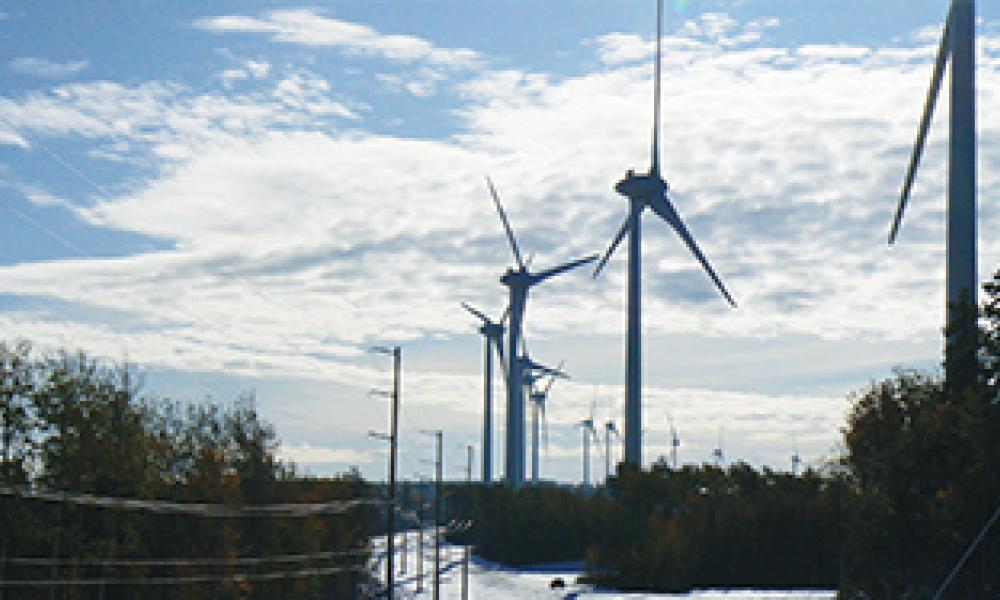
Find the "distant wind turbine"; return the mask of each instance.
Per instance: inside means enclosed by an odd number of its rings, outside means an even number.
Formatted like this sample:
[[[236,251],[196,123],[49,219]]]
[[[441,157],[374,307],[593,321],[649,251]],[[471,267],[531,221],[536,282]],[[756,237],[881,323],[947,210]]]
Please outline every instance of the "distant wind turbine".
[[[615,186],[615,191],[629,199],[629,213],[594,272],[596,278],[627,233],[629,238],[627,320],[626,395],[624,434],[624,461],[642,467],[641,368],[641,216],[647,206],[671,226],[701,265],[727,302],[735,308],[736,303],[698,246],[695,240],[669,199],[669,186],[660,172],[659,145],[662,0],[657,1],[657,27],[654,81],[654,103],[652,153],[652,161],[648,174],[637,174],[631,169]]]
[[[678,467],[678,449],[680,445],[680,440],[672,417],[668,412],[668,419],[670,432],[671,458],[672,468],[676,470]]]
[[[486,181],[507,237],[517,266],[508,268],[501,278],[501,282],[509,289],[510,322],[507,339],[509,357],[517,356],[528,292],[534,286],[550,278],[595,260],[598,255],[593,255],[566,263],[537,273],[532,273],[523,259],[513,231],[492,181],[487,176]],[[521,368],[510,368],[507,374],[507,394],[505,476],[508,485],[521,486],[525,479],[525,434],[524,393]]]
[[[556,378],[568,379],[569,377],[562,369],[565,361],[561,361],[555,369],[550,369],[528,360],[526,352],[523,363],[525,367],[524,376],[532,407],[531,464],[531,478],[534,483],[538,482],[540,477],[539,458],[539,415],[544,425],[546,441],[547,440],[546,408],[547,399]],[[549,377],[547,384],[537,389],[534,385],[544,379],[545,375]]]
[[[587,489],[590,485],[590,445],[591,441],[597,441],[598,437],[594,422],[594,407],[592,403],[589,417],[580,421],[579,426],[581,429],[583,437],[583,445],[582,449],[583,457],[583,487]]]
[[[493,384],[492,369],[492,351],[495,349],[505,374],[507,370],[504,360],[503,347],[504,322],[509,312],[505,311],[503,316],[499,322],[492,321],[487,315],[463,301],[462,306],[470,313],[482,322],[479,331],[484,337],[484,410],[482,440],[482,481],[489,484],[492,480],[492,450],[493,446],[492,435],[493,428],[492,419],[493,414],[492,391]]]
[[[951,60],[951,98],[947,224],[947,304],[946,311],[947,333],[945,362],[947,384],[956,389],[961,389],[974,382],[977,365],[975,342],[977,331],[977,316],[974,307],[977,300],[977,213],[976,58],[975,0],[953,0],[946,20],[918,133],[889,236],[889,245],[895,243],[923,151],[947,64]]]
[[[720,468],[724,467],[725,460],[723,444],[724,434],[724,430],[720,426],[718,437],[718,445],[713,449],[712,454],[716,462],[716,466]]]
[[[611,418],[604,424],[605,436],[605,483],[609,479],[611,472],[611,437],[619,437],[619,433],[615,423]]]

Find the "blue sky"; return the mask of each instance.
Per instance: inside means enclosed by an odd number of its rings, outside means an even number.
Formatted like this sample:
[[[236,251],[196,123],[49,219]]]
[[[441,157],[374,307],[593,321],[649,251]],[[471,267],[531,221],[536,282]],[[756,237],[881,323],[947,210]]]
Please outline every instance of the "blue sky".
[[[649,144],[654,3],[649,1],[279,2],[5,3],[0,12],[0,321],[5,338],[27,337],[43,350],[68,346],[140,365],[149,390],[178,399],[229,399],[250,388],[282,435],[283,453],[314,473],[332,473],[357,463],[369,477],[384,477],[384,448],[364,432],[386,428],[387,406],[366,391],[390,383],[388,361],[363,351],[373,341],[404,346],[403,472],[427,472],[431,441],[414,433],[418,428],[444,427],[450,475],[459,476],[465,443],[479,443],[482,343],[460,300],[498,315],[506,300],[497,278],[512,260],[482,178],[492,174],[523,246],[542,267],[605,248],[626,207],[610,187],[628,168],[646,168]],[[785,1],[667,1],[664,47],[663,166],[679,210],[741,306],[730,311],[669,229],[647,214],[644,239],[644,304],[647,459],[667,451],[667,415],[678,423],[683,462],[706,462],[722,428],[728,456],[785,469],[796,446],[808,462],[834,454],[849,394],[900,365],[933,368],[939,358],[942,319],[946,101],[939,114],[898,247],[883,243],[923,101],[946,4],[943,0]],[[548,413],[551,436],[542,474],[567,481],[580,479],[579,422],[595,403],[599,420],[619,419],[623,377],[624,257],[622,252],[596,282],[581,270],[540,287],[529,301],[527,331],[534,356],[553,364],[564,358],[573,380],[555,384]],[[980,278],[1000,267],[996,212],[987,200],[999,192],[1000,126],[990,115],[1000,96],[1000,7],[979,3]]]

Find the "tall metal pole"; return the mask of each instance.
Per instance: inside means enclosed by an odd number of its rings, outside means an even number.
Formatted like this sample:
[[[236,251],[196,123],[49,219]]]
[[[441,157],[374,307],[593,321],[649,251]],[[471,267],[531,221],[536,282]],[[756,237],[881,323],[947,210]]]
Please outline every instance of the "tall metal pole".
[[[391,394],[391,406],[390,429],[389,435],[369,433],[384,440],[387,436],[390,444],[389,464],[388,499],[387,519],[386,568],[387,598],[390,600],[394,599],[395,529],[397,453],[398,445],[398,416],[401,387],[401,347],[397,345],[390,348],[380,346],[372,347],[370,351],[391,355],[393,359],[393,388]]]
[[[417,552],[417,561],[416,566],[417,570],[416,579],[416,590],[418,594],[423,591],[423,527],[424,523],[423,518],[424,499],[423,486],[423,480],[421,480],[418,490],[417,519],[418,523]]]
[[[440,540],[441,499],[443,470],[442,433],[440,430],[435,432],[436,442],[436,476],[435,487],[434,558],[433,599],[440,600]]]
[[[606,450],[605,471],[605,485],[607,485],[607,481],[610,476],[611,455],[610,448],[611,429],[606,423],[605,430],[605,434],[606,438],[605,443]]]
[[[525,421],[522,370],[519,347],[524,309],[526,302],[526,291],[513,285],[510,288],[510,327],[508,331],[508,365],[506,433],[505,477],[508,484],[515,487],[522,485],[524,481],[525,449],[524,437]]]
[[[462,574],[462,600],[468,600],[469,596],[469,569],[470,547],[467,539],[464,548]],[[469,445],[467,448],[467,466],[466,489],[466,500],[467,512],[470,505],[471,507],[471,477],[474,453],[473,446]]]
[[[975,65],[976,8],[974,0],[954,0],[951,17],[951,101],[949,155],[947,291],[949,335],[946,362],[946,379],[953,388],[962,389],[975,381],[977,356],[975,344],[977,327],[975,306],[977,302],[977,246],[976,199],[977,186],[976,163],[977,159]]]
[[[492,393],[492,348],[493,340],[490,335],[485,335],[485,355],[484,412],[482,443],[482,481],[489,484],[492,480],[492,430],[493,426],[492,421],[493,408]]]
[[[393,364],[393,380],[390,446],[389,493],[387,564],[388,599],[392,600],[394,596],[393,579],[394,549],[396,495],[396,479],[398,436],[398,412],[400,396],[401,348],[397,345],[392,348]]]
[[[532,482],[537,483],[539,479],[539,403],[533,400],[531,401],[532,409],[532,425],[531,448]]]
[[[624,461],[640,468],[642,464],[641,451],[642,444],[641,387],[641,214],[644,206],[636,199],[630,199],[630,219],[628,267],[626,383],[626,393],[624,435]]]
[[[408,553],[408,532],[404,525],[400,532],[401,539],[400,564],[399,574],[404,575],[407,573]],[[404,496],[404,503],[405,501],[405,494]]]

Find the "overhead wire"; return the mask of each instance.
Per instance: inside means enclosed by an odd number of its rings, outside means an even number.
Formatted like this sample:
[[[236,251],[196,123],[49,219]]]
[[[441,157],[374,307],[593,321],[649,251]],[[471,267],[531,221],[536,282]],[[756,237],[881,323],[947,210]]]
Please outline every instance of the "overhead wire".
[[[204,583],[233,583],[271,581],[286,579],[296,579],[350,572],[367,572],[368,568],[358,566],[354,567],[335,567],[300,569],[299,570],[261,573],[241,573],[225,575],[201,575],[158,577],[92,578],[33,580],[10,580],[0,581],[0,587],[57,587],[118,585],[139,586],[178,585]]]
[[[234,505],[203,503],[182,503],[169,501],[100,496],[59,491],[45,491],[5,486],[0,486],[0,496],[10,496],[52,502],[70,503],[76,505],[133,510],[142,510],[156,513],[171,514],[184,514],[212,518],[234,518],[279,517],[300,518],[318,515],[339,514],[363,505],[385,505],[389,501],[373,498],[361,498],[346,500],[339,500],[322,503],[301,503],[258,505]]]
[[[7,563],[28,566],[96,566],[141,567],[173,566],[179,567],[220,566],[241,566],[277,563],[281,564],[298,563],[323,560],[342,557],[363,556],[370,554],[370,549],[360,548],[343,551],[331,551],[306,554],[295,554],[258,557],[214,558],[173,558],[151,559],[104,559],[16,557],[7,559]]]

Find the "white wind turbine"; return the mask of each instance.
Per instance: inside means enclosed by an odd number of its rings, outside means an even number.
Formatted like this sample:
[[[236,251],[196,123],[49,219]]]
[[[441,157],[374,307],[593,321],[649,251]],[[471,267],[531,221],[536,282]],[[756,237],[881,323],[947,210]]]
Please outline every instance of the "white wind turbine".
[[[651,166],[648,173],[638,174],[631,170],[615,186],[615,190],[629,200],[629,213],[594,272],[596,278],[627,233],[629,237],[627,319],[626,392],[624,432],[624,461],[642,467],[641,364],[641,215],[648,207],[671,226],[706,272],[727,302],[735,309],[736,303],[700,249],[669,198],[669,186],[660,171],[659,144],[662,0],[657,1],[657,30],[654,81],[654,113]]]
[[[918,133],[889,236],[889,245],[895,243],[903,215],[921,158],[947,63],[951,61],[951,99],[947,223],[947,272],[946,277],[947,299],[947,336],[945,358],[946,382],[955,389],[961,389],[974,382],[977,370],[976,341],[977,331],[977,314],[974,307],[977,300],[977,178],[976,171],[977,149],[976,114],[976,8],[974,0],[953,0],[946,20]]]
[[[482,440],[482,481],[489,484],[492,480],[493,413],[492,389],[493,385],[492,366],[492,353],[494,349],[501,363],[502,368],[505,374],[508,370],[504,361],[503,346],[504,323],[509,311],[505,311],[500,321],[494,322],[487,315],[463,301],[462,306],[470,313],[481,321],[479,332],[484,336],[484,410]]]
[[[516,357],[521,338],[528,292],[533,287],[550,278],[595,260],[598,255],[593,255],[566,263],[537,273],[529,272],[527,263],[523,259],[513,231],[492,181],[487,177],[486,181],[515,259],[516,266],[508,268],[500,280],[509,290],[510,323],[507,336],[508,356]],[[510,368],[507,374],[507,391],[505,477],[508,484],[517,487],[525,482],[525,427],[523,374],[522,369]]]

